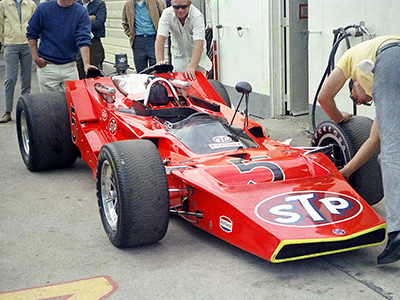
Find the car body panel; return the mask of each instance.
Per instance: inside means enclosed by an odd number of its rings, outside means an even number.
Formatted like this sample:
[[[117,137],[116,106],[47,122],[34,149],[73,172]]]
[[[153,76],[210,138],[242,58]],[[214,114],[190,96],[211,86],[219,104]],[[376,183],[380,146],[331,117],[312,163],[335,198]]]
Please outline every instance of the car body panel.
[[[328,157],[321,153],[310,153],[305,149],[291,147],[265,137],[259,124],[251,119],[243,134],[218,134],[227,130],[242,131],[245,117],[238,112],[231,126],[227,126],[236,112],[228,107],[202,74],[197,72],[197,80],[190,81],[190,88],[179,93],[185,99],[184,104],[171,102],[162,107],[145,107],[141,102],[146,95],[142,92],[126,95],[121,92],[110,77],[91,78],[66,82],[66,95],[70,116],[72,139],[81,151],[82,157],[91,168],[95,178],[98,153],[104,144],[127,139],[149,139],[155,143],[166,168],[170,191],[171,209],[196,226],[242,249],[272,262],[281,262],[341,252],[379,244],[385,240],[386,226],[384,221],[352,188],[340,174]],[[169,122],[168,118],[191,113],[191,110],[208,114],[194,118],[193,122],[188,118],[181,118],[186,121]],[[182,73],[165,73],[155,75],[167,79],[172,78],[187,81]],[[110,98],[99,93],[95,88],[101,85],[115,90]]]

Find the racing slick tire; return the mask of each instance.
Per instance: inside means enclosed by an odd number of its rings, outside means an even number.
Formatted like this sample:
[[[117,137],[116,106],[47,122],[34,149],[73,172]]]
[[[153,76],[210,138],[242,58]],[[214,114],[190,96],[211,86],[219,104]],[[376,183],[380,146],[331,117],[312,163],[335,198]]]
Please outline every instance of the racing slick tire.
[[[78,148],[73,144],[71,137],[71,130],[69,120],[69,116],[65,93],[63,92],[52,92],[48,93],[43,93],[23,95],[19,98],[17,105],[16,116],[17,135],[21,156],[27,168],[33,172],[70,167],[74,164],[78,156],[79,152]]]
[[[96,173],[98,205],[103,226],[110,240],[116,247],[123,248],[154,243],[162,239],[166,235],[169,219],[169,192],[166,174],[161,158],[155,145],[150,140],[128,140],[110,143],[103,146],[99,154]]]
[[[312,146],[325,146],[331,144],[338,146],[339,152],[339,160],[336,152],[334,163],[340,169],[351,160],[361,146],[369,136],[371,127],[373,121],[369,118],[361,116],[354,116],[347,121],[341,124],[337,124],[331,121],[324,121],[318,125],[314,133],[311,143]],[[361,167],[350,176],[349,183],[368,204],[373,205],[379,202],[383,197],[383,187],[381,170],[377,159],[380,151],[378,149],[370,159]]]
[[[212,79],[208,79],[208,81],[224,102],[228,107],[232,107],[229,95],[226,89],[221,82]]]

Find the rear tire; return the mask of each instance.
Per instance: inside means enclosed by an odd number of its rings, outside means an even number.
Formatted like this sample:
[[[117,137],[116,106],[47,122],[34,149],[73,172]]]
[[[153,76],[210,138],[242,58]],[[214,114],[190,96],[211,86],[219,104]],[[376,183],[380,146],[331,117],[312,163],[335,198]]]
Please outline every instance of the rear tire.
[[[69,120],[69,116],[65,94],[61,92],[30,94],[21,96],[18,101],[16,115],[17,134],[21,155],[24,162],[28,169],[32,172],[53,169],[69,167],[74,164],[79,154],[78,149],[73,143],[71,139],[71,130]]]
[[[314,133],[311,144],[313,146],[325,146],[331,144],[337,145],[340,153],[340,158],[333,163],[340,169],[352,159],[363,143],[368,139],[373,121],[367,117],[359,116],[354,116],[344,123],[339,125],[331,121],[325,121],[318,125]],[[380,151],[378,149],[370,159],[365,164],[352,174],[349,180],[349,184],[359,193],[361,197],[371,205],[378,203],[383,197],[383,190],[381,169],[377,160]]]
[[[208,79],[208,81],[224,102],[228,107],[232,107],[229,95],[226,89],[221,82],[212,79]]]
[[[166,174],[161,158],[156,147],[150,140],[127,140],[107,144],[103,146],[100,152],[97,164],[97,193],[101,219],[105,230],[111,242],[117,247],[130,247],[154,243],[162,239],[166,235],[169,219],[169,192]]]

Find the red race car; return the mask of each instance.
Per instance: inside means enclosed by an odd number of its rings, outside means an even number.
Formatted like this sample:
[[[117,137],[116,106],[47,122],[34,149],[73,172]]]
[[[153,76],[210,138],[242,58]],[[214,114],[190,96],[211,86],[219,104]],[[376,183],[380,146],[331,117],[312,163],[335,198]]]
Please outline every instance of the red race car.
[[[66,92],[32,94],[20,97],[17,107],[17,128],[19,144],[23,160],[29,170],[38,171],[72,166],[79,155],[89,165],[97,182],[97,195],[102,223],[111,242],[118,247],[132,247],[157,242],[163,238],[167,230],[170,213],[177,214],[194,225],[242,249],[275,263],[341,252],[381,244],[386,238],[386,223],[339,173],[337,166],[347,161],[343,141],[337,134],[341,129],[327,123],[314,138],[315,147],[295,148],[267,138],[261,126],[249,118],[247,112],[251,86],[245,82],[237,83],[236,90],[243,95],[237,108],[244,102],[246,107],[243,113],[231,108],[229,97],[220,82],[207,80],[201,73],[196,73],[197,80],[186,80],[183,73],[173,73],[170,65],[149,68],[142,74],[119,74],[66,82]]]

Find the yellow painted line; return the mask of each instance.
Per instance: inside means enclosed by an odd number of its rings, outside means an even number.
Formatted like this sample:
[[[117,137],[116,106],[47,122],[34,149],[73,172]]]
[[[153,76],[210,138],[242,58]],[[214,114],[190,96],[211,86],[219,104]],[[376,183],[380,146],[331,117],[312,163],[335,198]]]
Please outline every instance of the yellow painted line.
[[[116,291],[119,289],[117,283],[107,276],[98,277],[85,279],[64,283],[47,286],[8,292],[4,293],[0,293],[0,300],[28,300],[54,299],[54,298],[62,300],[66,299],[71,300],[95,300],[106,299]]]

